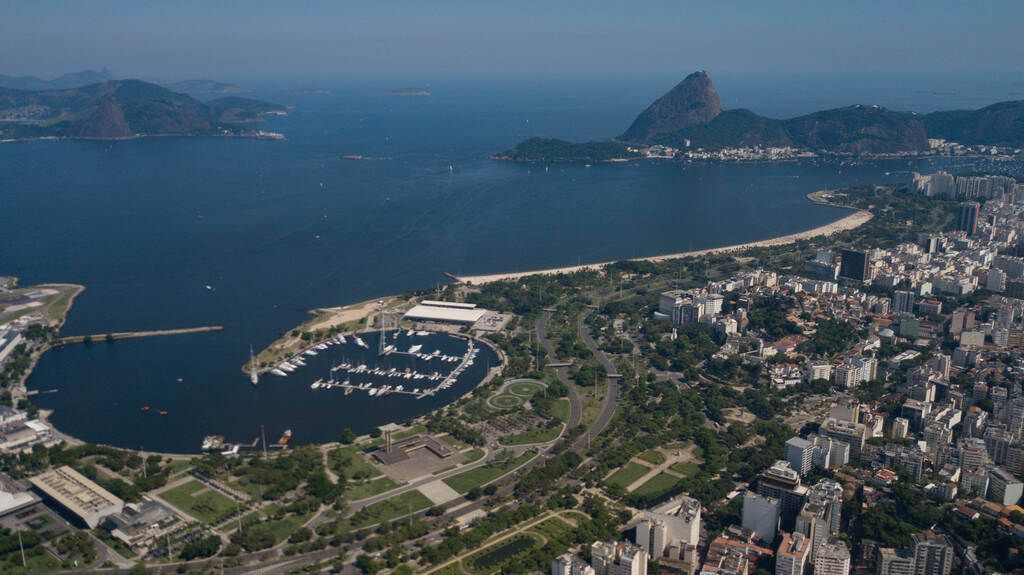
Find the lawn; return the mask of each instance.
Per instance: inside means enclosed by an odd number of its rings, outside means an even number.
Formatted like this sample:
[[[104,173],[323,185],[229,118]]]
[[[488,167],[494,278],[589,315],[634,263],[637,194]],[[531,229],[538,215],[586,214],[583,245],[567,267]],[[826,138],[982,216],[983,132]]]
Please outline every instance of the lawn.
[[[328,461],[331,469],[348,479],[357,478],[370,478],[382,475],[382,472],[372,465],[362,456],[361,452],[363,448],[355,446],[350,446],[331,450],[328,454]]]
[[[344,493],[345,500],[356,501],[382,493],[400,486],[401,484],[395,482],[387,477],[381,477],[348,489]]]
[[[348,529],[358,529],[384,522],[430,507],[433,503],[418,490],[412,490],[373,504],[363,508],[345,521]]]
[[[521,445],[550,442],[557,438],[561,432],[563,425],[553,427],[537,427],[518,434],[503,437],[498,440],[500,444],[506,446]]]
[[[641,454],[638,457],[643,460],[654,465],[660,465],[666,461],[665,455],[656,449],[652,449]]]
[[[524,402],[523,398],[509,394],[501,394],[491,398],[490,402],[493,406],[507,409],[516,407],[520,405]]]
[[[194,494],[207,486],[198,481],[193,480],[160,494],[161,498],[203,522],[209,524],[217,523],[234,513],[238,507],[235,501],[211,489],[195,495]]]
[[[670,469],[685,477],[689,477],[697,473],[700,469],[699,464],[691,462],[681,463],[683,462],[678,462],[671,465]]]
[[[484,451],[478,447],[463,453],[466,459],[466,463],[474,462],[478,460],[484,456]]]
[[[423,433],[426,431],[426,427],[422,425],[418,425],[409,429],[393,434],[393,440],[397,441],[417,434]]]
[[[532,528],[550,539],[557,539],[564,535],[573,531],[573,527],[555,516],[544,521]]]
[[[679,480],[674,476],[664,473],[660,473],[649,480],[633,491],[633,494],[652,498],[660,496],[673,488]]]
[[[544,386],[540,383],[529,381],[519,381],[509,384],[505,389],[505,391],[521,397],[529,397],[542,390]]]
[[[190,468],[192,465],[191,461],[187,460],[175,460],[170,464],[171,470],[170,474],[173,476],[176,475]]]
[[[650,468],[634,462],[629,462],[609,477],[605,482],[610,486],[618,486],[624,489],[650,471]]]
[[[551,414],[558,420],[564,423],[568,422],[570,414],[570,405],[568,399],[561,399],[555,403]]]
[[[307,522],[313,515],[312,513],[304,515],[291,515],[279,520],[271,520],[266,523],[267,527],[274,536],[276,544],[290,537],[292,533]]]
[[[443,481],[457,492],[463,494],[474,488],[488,483],[524,464],[537,454],[532,451],[527,451],[517,458],[498,462],[492,462],[477,468],[447,478]]]
[[[45,574],[57,572],[61,569],[61,562],[41,545],[30,549],[26,549],[26,560],[27,568],[23,567],[20,553],[17,548],[8,553],[0,554],[0,573],[13,575],[30,574]]]

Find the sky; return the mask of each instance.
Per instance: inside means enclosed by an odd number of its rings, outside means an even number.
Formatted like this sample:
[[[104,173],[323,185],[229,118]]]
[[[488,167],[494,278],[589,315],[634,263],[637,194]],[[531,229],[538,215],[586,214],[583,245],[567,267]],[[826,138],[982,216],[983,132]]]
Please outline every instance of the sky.
[[[1024,10],[1021,0],[987,0],[983,2],[769,1],[632,2],[576,1],[426,1],[416,2],[216,1],[0,1],[0,74],[52,77],[70,71],[107,66],[117,76],[170,80],[200,77],[239,79],[334,78],[344,76],[528,76],[673,75],[698,69],[731,74],[980,74],[1024,81],[1024,49],[1018,33]]]

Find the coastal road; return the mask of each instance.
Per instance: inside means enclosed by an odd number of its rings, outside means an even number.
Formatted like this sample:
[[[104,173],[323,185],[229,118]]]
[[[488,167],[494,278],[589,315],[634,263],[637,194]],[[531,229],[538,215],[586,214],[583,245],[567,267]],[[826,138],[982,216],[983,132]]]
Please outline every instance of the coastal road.
[[[568,378],[567,368],[563,367],[554,368],[559,379],[567,388],[570,405],[570,414],[566,427],[566,431],[571,430],[580,425],[583,411],[582,402],[574,386]],[[545,310],[544,314],[539,318],[536,327],[537,338],[545,350],[551,362],[555,363],[559,361],[550,340],[547,336],[547,327],[553,314],[552,310]]]

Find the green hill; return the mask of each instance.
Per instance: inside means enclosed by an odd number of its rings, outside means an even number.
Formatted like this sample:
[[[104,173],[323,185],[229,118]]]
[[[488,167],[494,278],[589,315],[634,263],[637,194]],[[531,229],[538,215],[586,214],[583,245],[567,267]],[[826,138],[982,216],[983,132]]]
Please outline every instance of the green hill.
[[[45,137],[98,138],[119,138],[156,135],[248,135],[256,132],[248,124],[259,120],[262,114],[285,111],[284,107],[259,101],[235,97],[220,98],[207,102],[201,102],[187,95],[174,92],[158,85],[137,80],[116,80],[64,90],[26,91],[0,88],[0,139],[15,139]]]

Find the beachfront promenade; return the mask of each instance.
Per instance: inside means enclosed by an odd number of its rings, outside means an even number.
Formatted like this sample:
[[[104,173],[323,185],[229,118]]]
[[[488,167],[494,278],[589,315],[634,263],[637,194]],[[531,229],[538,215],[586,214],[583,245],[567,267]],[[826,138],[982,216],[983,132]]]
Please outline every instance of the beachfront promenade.
[[[676,259],[741,251],[753,248],[785,245],[812,238],[831,235],[857,228],[870,220],[874,216],[867,210],[858,210],[839,220],[810,230],[763,240],[714,248],[639,258],[628,258],[627,261],[641,261],[658,262]],[[447,275],[463,283],[476,285],[506,280],[514,280],[533,275],[549,275],[587,271],[598,271],[606,266],[621,260],[538,270],[468,276]]]

